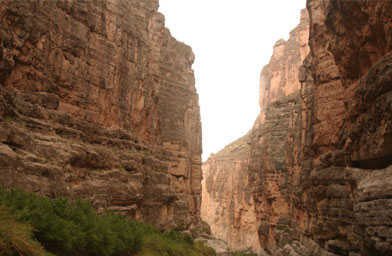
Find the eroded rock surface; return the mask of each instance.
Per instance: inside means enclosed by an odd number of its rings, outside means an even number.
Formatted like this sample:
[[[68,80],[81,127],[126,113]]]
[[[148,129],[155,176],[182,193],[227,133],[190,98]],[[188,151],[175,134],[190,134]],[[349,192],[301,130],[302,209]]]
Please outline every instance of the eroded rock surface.
[[[303,255],[322,256],[362,256],[392,255],[392,207],[391,202],[392,146],[392,78],[391,1],[361,1],[307,0],[307,8],[309,15],[309,49],[305,46],[294,48],[287,47],[282,40],[276,44],[270,64],[264,68],[261,77],[260,105],[262,110],[249,136],[248,183],[252,193],[258,236],[264,255],[293,256]],[[286,57],[283,49],[291,49]],[[306,38],[306,32],[302,32],[302,38]]]
[[[307,11],[302,10],[300,24],[290,32],[290,37],[288,41],[280,40],[274,45],[274,52],[269,64],[262,69],[260,80],[260,114],[256,121],[253,129],[250,133],[209,158],[203,165],[203,176],[202,217],[211,227],[212,235],[227,242],[232,251],[237,251],[250,249],[255,252],[260,252],[260,246],[265,246],[269,236],[262,236],[263,231],[268,232],[269,226],[287,222],[290,216],[289,207],[284,194],[288,193],[287,183],[288,179],[285,152],[284,148],[290,127],[294,126],[293,121],[294,115],[298,115],[298,111],[295,107],[299,105],[300,85],[298,78],[298,70],[309,51],[309,47],[307,43],[309,31],[309,17]],[[259,227],[261,222],[266,224],[266,230]]]
[[[302,135],[293,135],[293,142],[290,147],[299,149],[299,171],[297,175],[301,179],[292,184],[297,188],[292,198],[294,214],[294,227],[298,225],[303,242],[310,238],[318,245],[309,250],[310,255],[387,255],[392,253],[391,234],[379,230],[391,230],[390,215],[392,211],[389,200],[388,187],[381,179],[390,180],[392,152],[390,147],[391,133],[390,96],[391,86],[390,67],[387,63],[391,61],[390,51],[392,50],[390,24],[391,1],[308,1],[307,5],[310,15],[310,40],[311,53],[301,69],[300,79],[302,83]],[[363,199],[363,187],[372,194],[372,198]],[[376,224],[373,218],[379,216]],[[363,205],[367,205],[365,210],[361,210]],[[381,207],[384,213],[378,214]]]
[[[199,221],[201,192],[201,127],[197,94],[194,85],[194,75],[191,66],[195,57],[189,47],[175,40],[164,26],[164,16],[157,12],[158,0],[133,1],[122,0],[92,1],[0,1],[0,183],[7,187],[20,187],[50,196],[66,195],[88,199],[99,209],[106,207],[158,225],[164,228],[176,226],[186,227]]]
[[[210,226],[212,236],[226,242],[229,248],[233,251],[241,251],[250,249],[257,252],[259,248],[256,225],[256,216],[254,210],[254,205],[251,191],[249,190],[247,173],[249,148],[248,141],[248,134],[232,143],[216,154],[210,156],[208,160],[202,165],[203,174],[202,189],[202,197],[201,218],[207,222]]]
[[[290,185],[295,176],[292,170],[295,166],[294,159],[290,159],[293,150],[287,142],[293,140],[292,130],[297,129],[298,123],[297,119],[300,114],[300,106],[301,84],[298,79],[299,69],[310,50],[308,43],[309,33],[309,16],[307,10],[302,10],[300,23],[291,33],[288,41],[279,40],[274,47],[274,52],[268,65],[263,68],[260,81],[260,103],[261,111],[250,134],[250,147],[248,171],[250,188],[255,202],[255,210],[257,217],[256,226],[261,247],[270,252],[275,252],[275,248],[283,247],[292,241],[288,227],[291,221],[292,211],[290,196],[293,189]]]

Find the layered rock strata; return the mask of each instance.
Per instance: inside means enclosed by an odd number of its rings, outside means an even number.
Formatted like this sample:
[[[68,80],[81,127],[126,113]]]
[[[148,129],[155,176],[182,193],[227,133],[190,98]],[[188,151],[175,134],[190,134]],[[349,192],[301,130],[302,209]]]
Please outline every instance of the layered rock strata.
[[[298,97],[301,85],[297,78],[298,70],[309,51],[308,41],[309,33],[309,17],[307,11],[302,10],[300,24],[290,32],[290,38],[286,41],[282,39],[275,44],[273,54],[268,65],[263,68],[260,78],[260,114],[256,121],[252,130],[248,135],[229,145],[219,153],[210,157],[203,165],[203,178],[202,216],[211,227],[212,234],[216,237],[228,242],[230,248],[234,251],[251,249],[255,252],[259,251],[260,245],[264,247],[271,238],[263,235],[262,231],[259,227],[261,222],[265,226],[269,223],[287,223],[290,215],[289,206],[284,195],[288,190],[287,184],[288,180],[286,161],[286,154],[284,149],[290,127],[294,126],[293,119],[298,113],[297,107],[299,103]]]
[[[391,228],[390,215],[392,210],[390,199],[392,153],[390,148],[391,134],[390,95],[391,85],[389,62],[391,62],[390,19],[391,2],[385,1],[310,1],[306,4],[310,15],[310,33],[309,37],[310,53],[297,72],[301,88],[298,97],[294,97],[290,113],[284,118],[286,110],[273,108],[278,102],[268,105],[265,119],[261,121],[261,128],[252,141],[249,170],[254,180],[250,180],[259,218],[259,235],[262,246],[273,255],[391,255]],[[280,144],[270,142],[272,136],[268,136],[268,123],[275,120],[274,113],[282,113],[283,120],[278,122],[288,129],[281,132],[284,141]],[[275,155],[270,152],[279,152],[283,149],[283,153]]]
[[[310,16],[310,33],[309,37],[310,53],[296,73],[301,88],[297,96],[293,94],[291,100],[284,97],[262,109],[260,124],[253,129],[250,152],[249,176],[258,215],[260,244],[273,255],[391,255],[391,227],[390,216],[392,209],[390,202],[391,172],[391,130],[390,99],[391,81],[389,64],[391,60],[390,19],[391,1],[315,1],[309,0],[307,6]],[[280,128],[269,132],[269,126],[277,120]],[[283,136],[277,141],[276,136]]]
[[[291,148],[298,149],[298,154],[290,157],[298,167],[297,175],[298,179],[293,181],[294,192],[292,196],[293,211],[292,226],[300,231],[300,239],[306,246],[310,255],[392,255],[392,234],[388,230],[392,230],[390,214],[392,214],[390,186],[392,171],[391,131],[392,123],[390,112],[391,102],[391,70],[390,66],[392,45],[391,40],[391,18],[392,3],[388,1],[308,1],[307,5],[310,15],[310,41],[311,53],[300,70],[299,79],[302,85],[302,113],[297,122],[301,124],[302,134],[293,132],[293,140]]]
[[[280,40],[276,45],[270,64],[263,69],[261,77],[260,100],[261,112],[249,136],[248,182],[252,195],[258,236],[264,255],[295,256],[301,255],[334,256],[339,255],[358,256],[392,255],[392,206],[391,202],[392,174],[392,121],[391,117],[392,63],[391,19],[392,1],[361,1],[307,0],[307,8],[309,15],[309,48],[303,43],[285,56],[284,49],[290,49]],[[302,39],[308,38],[304,29]]]
[[[250,188],[254,197],[257,219],[256,223],[259,240],[262,248],[275,253],[275,249],[283,246],[291,240],[285,232],[291,221],[292,209],[290,198],[292,191],[291,182],[295,175],[292,170],[296,167],[291,158],[293,149],[287,143],[293,139],[292,131],[296,131],[298,124],[297,120],[300,113],[300,106],[301,84],[298,79],[299,69],[310,50],[308,43],[309,33],[309,16],[307,10],[302,10],[300,24],[290,32],[289,41],[280,40],[275,44],[273,54],[269,63],[262,69],[260,80],[260,113],[250,134],[250,149],[248,171]]]
[[[276,247],[284,246],[290,240],[285,231],[291,220],[291,213],[290,194],[292,190],[290,183],[293,178],[292,167],[290,161],[291,148],[287,148],[287,142],[291,140],[290,130],[296,129],[297,124],[296,120],[299,114],[301,84],[298,80],[299,68],[310,51],[308,43],[309,33],[309,16],[307,10],[302,10],[300,23],[291,33],[288,41],[279,40],[275,45],[273,54],[268,65],[262,69],[260,81],[260,113],[250,134],[250,149],[248,171],[250,188],[254,197],[257,219],[256,226],[261,247],[272,253]]]
[[[192,65],[194,58],[191,48],[175,40],[164,26],[164,16],[157,12],[159,4],[157,0],[143,1],[108,0],[104,1],[18,1],[0,1],[0,12],[0,183],[7,187],[20,187],[54,197],[61,195],[89,199],[98,209],[109,208],[165,228],[177,226],[186,227],[199,221],[201,192],[201,127],[198,102]]]
[[[248,187],[248,172],[247,174],[249,148],[247,135],[232,143],[216,154],[211,155],[207,161],[202,166],[203,172],[201,218],[209,224],[211,228],[211,234],[216,238],[226,241],[230,249],[234,251],[250,250],[259,251],[259,245],[256,226],[256,219],[252,194]]]

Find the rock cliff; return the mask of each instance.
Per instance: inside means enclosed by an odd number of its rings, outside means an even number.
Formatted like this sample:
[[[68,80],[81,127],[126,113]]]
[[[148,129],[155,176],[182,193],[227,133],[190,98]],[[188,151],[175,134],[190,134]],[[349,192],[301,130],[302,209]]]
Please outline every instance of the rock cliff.
[[[214,237],[222,240],[226,242],[231,250],[239,251],[251,249],[256,252],[260,248],[257,235],[256,219],[252,194],[248,187],[248,156],[249,152],[248,135],[247,135],[232,143],[216,154],[210,156],[208,160],[202,165],[203,172],[201,218],[209,224],[211,228],[211,233]]]
[[[309,52],[308,42],[309,32],[309,17],[305,9],[301,13],[301,20],[299,25],[291,31],[288,41],[280,40],[275,44],[273,54],[268,65],[263,68],[260,78],[260,104],[261,112],[249,134],[227,146],[223,150],[212,156],[202,165],[203,172],[202,217],[211,227],[212,235],[227,242],[230,248],[235,251],[248,250],[258,251],[260,247],[258,232],[259,222],[267,219],[276,223],[289,216],[288,206],[279,188],[279,183],[284,183],[287,178],[285,162],[285,152],[282,148],[288,136],[288,129],[294,125],[289,123],[289,118],[297,112],[292,108],[300,103],[297,99],[301,83],[297,79],[300,66]],[[267,210],[262,201],[264,196],[270,199],[276,199],[273,205]],[[263,174],[258,176],[262,167]]]
[[[289,41],[280,40],[275,44],[273,54],[269,63],[262,69],[260,83],[260,113],[250,133],[250,147],[248,171],[250,188],[255,202],[255,210],[257,217],[256,226],[261,247],[270,252],[274,252],[275,248],[282,247],[291,240],[286,231],[291,221],[292,209],[290,198],[292,191],[291,182],[296,174],[292,171],[296,167],[291,158],[293,149],[289,147],[288,142],[293,140],[293,132],[297,131],[298,124],[297,120],[300,113],[300,106],[301,84],[298,79],[299,69],[310,50],[308,43],[309,35],[309,16],[307,10],[302,10],[300,24],[290,32]]]
[[[156,11],[159,5],[158,0],[132,1],[125,0],[87,1],[70,0],[66,1],[0,1],[0,183],[7,187],[20,187],[52,197],[64,195],[89,199],[97,209],[109,208],[136,218],[151,222],[164,228],[177,226],[186,227],[199,221],[201,194],[201,127],[198,102],[192,65],[194,58],[191,48],[175,40],[164,26],[164,16]]]
[[[291,132],[292,141],[288,141],[287,146],[293,150],[289,161],[300,168],[292,168],[298,178],[293,180],[292,207],[292,224],[300,233],[299,240],[305,244],[310,255],[392,255],[392,234],[387,230],[391,230],[391,177],[392,173],[391,128],[392,124],[390,112],[391,102],[391,71],[390,67],[392,46],[391,39],[391,17],[392,3],[388,1],[318,1],[308,0],[307,5],[310,15],[310,32],[309,43],[311,52],[300,69],[299,78],[302,86],[301,95],[301,113],[297,119],[299,125],[296,131]]]
[[[285,54],[284,49],[290,49],[282,40],[277,42],[269,65],[263,69],[260,84],[260,103],[261,111],[249,136],[248,175],[249,188],[252,194],[258,236],[263,255],[296,256],[300,255],[327,256],[345,255],[352,256],[392,255],[392,203],[391,199],[392,179],[392,121],[391,117],[392,63],[391,1],[361,1],[307,0],[307,9],[309,14],[308,33],[305,28],[300,46]],[[301,21],[307,16],[303,13]]]

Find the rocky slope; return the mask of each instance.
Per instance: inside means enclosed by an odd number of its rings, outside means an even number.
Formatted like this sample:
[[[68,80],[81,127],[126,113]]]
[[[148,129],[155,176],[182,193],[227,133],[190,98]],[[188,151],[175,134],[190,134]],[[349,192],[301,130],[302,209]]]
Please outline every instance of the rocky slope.
[[[259,241],[265,255],[276,255],[295,256],[301,255],[326,256],[344,255],[353,256],[392,255],[392,147],[392,120],[391,116],[392,98],[392,62],[391,1],[361,1],[307,0],[307,8],[309,15],[309,52],[306,46],[293,50],[279,62],[278,57],[284,55],[280,49],[281,41],[276,44],[270,64],[262,70],[260,100],[261,112],[249,136],[250,147],[249,152],[248,181],[254,204]],[[285,63],[289,63],[292,56],[301,56],[293,69],[284,69]]]
[[[194,74],[191,68],[194,58],[191,48],[176,41],[164,26],[164,16],[157,12],[159,1],[110,1],[18,1],[0,1],[0,183],[7,187],[20,187],[54,197],[64,195],[89,199],[98,210],[106,207],[140,219],[152,222],[164,228],[176,226],[186,227],[199,221],[201,192],[201,127],[197,94],[194,85]]]

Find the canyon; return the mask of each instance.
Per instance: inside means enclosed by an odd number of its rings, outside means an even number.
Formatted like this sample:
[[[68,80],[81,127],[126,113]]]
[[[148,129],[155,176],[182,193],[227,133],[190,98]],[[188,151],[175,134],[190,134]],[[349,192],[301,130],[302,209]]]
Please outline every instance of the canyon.
[[[52,197],[65,196],[89,200],[98,211],[109,209],[134,218],[152,223],[164,229],[193,227],[199,222],[201,193],[201,127],[198,100],[192,66],[194,55],[190,47],[174,39],[164,24],[164,16],[158,12],[159,1],[29,1],[20,0],[16,1],[0,1],[0,25],[0,183],[7,188],[20,188]]]
[[[203,164],[202,218],[211,226],[212,235],[226,241],[232,250],[249,250],[264,255],[292,256],[305,255],[350,255],[392,255],[392,209],[391,205],[392,173],[391,64],[392,35],[390,14],[392,3],[388,1],[326,1],[308,0],[306,10],[302,11],[300,24],[290,33],[289,41],[279,40],[274,47],[274,51],[269,64],[262,69],[260,80],[260,113],[248,135],[213,155]],[[259,250],[255,244],[255,239],[259,242]]]
[[[0,185],[6,188],[20,188],[52,198],[63,196],[88,200],[99,213],[108,209],[134,219],[151,223],[161,230],[188,230],[193,237],[203,236],[210,240],[208,222],[213,237],[225,242],[231,251],[255,252],[262,256],[363,256],[392,255],[392,2],[387,0],[369,1],[308,0],[298,26],[293,29],[288,40],[280,40],[275,44],[270,62],[262,69],[260,77],[260,113],[248,133],[213,155],[202,165],[202,133],[199,104],[192,67],[195,57],[190,47],[172,37],[165,25],[164,16],[158,12],[159,0],[129,1],[125,0],[85,1],[75,0],[41,1],[0,1]]]

